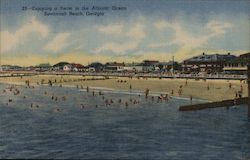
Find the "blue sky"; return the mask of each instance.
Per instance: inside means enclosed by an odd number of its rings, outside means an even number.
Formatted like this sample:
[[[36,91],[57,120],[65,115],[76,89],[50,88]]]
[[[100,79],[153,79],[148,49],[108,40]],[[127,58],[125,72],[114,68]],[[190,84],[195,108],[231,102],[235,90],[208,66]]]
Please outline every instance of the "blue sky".
[[[238,54],[249,52],[250,48],[249,43],[249,22],[250,1],[244,0],[233,1],[227,0],[212,1],[204,0],[125,0],[91,0],[87,1],[73,0],[52,0],[48,1],[32,0],[0,0],[1,6],[0,15],[1,21],[0,25],[1,47],[1,64],[35,65],[41,63],[55,63],[59,61],[67,61],[85,64],[95,61],[107,62],[108,61],[131,62],[140,61],[144,59],[153,59],[163,61],[169,61],[173,55],[179,61],[189,57],[205,52],[209,54],[216,53],[225,53],[230,52],[234,54]],[[120,7],[125,7],[128,9],[121,11],[114,11],[110,9],[104,12],[104,16],[44,16],[43,12],[30,10],[26,11],[21,10],[23,6],[32,7],[81,7],[83,6],[91,8],[92,6],[109,7],[115,6]]]

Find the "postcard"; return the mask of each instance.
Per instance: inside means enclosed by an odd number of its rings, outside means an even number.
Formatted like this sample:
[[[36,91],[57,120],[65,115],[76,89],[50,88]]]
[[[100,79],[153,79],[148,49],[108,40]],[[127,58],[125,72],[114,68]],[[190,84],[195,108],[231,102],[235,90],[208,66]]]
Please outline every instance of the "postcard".
[[[140,159],[209,160],[213,159],[224,160],[250,160],[250,29],[249,0],[240,0],[236,1],[224,0],[69,0],[0,0],[0,141],[0,159],[120,159],[135,160]]]

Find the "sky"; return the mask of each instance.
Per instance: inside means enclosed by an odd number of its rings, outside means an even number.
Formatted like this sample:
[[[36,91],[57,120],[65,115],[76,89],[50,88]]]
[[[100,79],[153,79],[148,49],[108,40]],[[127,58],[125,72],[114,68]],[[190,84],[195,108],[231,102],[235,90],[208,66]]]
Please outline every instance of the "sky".
[[[26,66],[35,65],[46,63],[54,64],[60,61],[79,63],[86,65],[92,62],[98,61],[103,63],[112,61],[123,62],[140,62],[146,59],[163,61],[170,61],[174,55],[175,60],[180,62],[187,58],[205,53],[210,54],[218,53],[223,54],[231,53],[237,55],[249,52],[250,48],[250,0],[148,0],[42,0],[0,0],[1,5],[0,16],[0,65],[6,64]],[[67,13],[63,16],[54,15],[46,16],[41,9],[47,9],[46,13]],[[82,12],[83,15],[73,16],[68,15],[70,11],[73,12]],[[102,11],[105,15],[86,15],[86,12],[93,13]],[[101,8],[108,8],[108,10],[92,10],[93,6]],[[120,10],[111,9],[113,6],[123,8]],[[75,10],[76,6],[79,10]]]

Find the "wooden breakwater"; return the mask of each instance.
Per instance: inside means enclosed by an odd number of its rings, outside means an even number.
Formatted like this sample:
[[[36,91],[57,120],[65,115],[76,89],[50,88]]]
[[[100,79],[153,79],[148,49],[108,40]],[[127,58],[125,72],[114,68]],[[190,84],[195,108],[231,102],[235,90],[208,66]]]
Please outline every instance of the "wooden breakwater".
[[[206,109],[211,108],[226,107],[230,107],[236,105],[247,104],[249,99],[249,97],[245,97],[243,98],[239,98],[235,100],[226,100],[214,102],[210,102],[206,103],[196,104],[181,106],[179,107],[179,111],[192,111]]]
[[[248,98],[249,96],[248,103],[248,117],[250,117],[250,60],[249,58],[248,64],[247,68],[248,67],[247,75],[249,76],[247,76],[248,78],[247,77],[248,85]]]

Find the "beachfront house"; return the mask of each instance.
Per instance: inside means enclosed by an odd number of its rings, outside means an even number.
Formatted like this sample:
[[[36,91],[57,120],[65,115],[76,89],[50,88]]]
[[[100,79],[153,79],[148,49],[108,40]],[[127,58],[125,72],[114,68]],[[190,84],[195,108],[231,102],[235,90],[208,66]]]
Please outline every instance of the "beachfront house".
[[[86,71],[86,67],[82,66],[84,65],[72,63],[71,65],[72,71],[77,72],[85,72]]]
[[[196,56],[193,57],[183,61],[182,66],[182,71],[185,73],[205,73],[212,74],[221,73],[223,70],[224,65],[226,62],[227,61],[236,58],[236,56],[229,54],[231,53],[225,54],[210,54],[210,55],[203,53],[202,55]]]
[[[72,65],[71,64],[67,64],[63,66],[63,71],[68,72],[72,71]]]
[[[159,61],[153,60],[144,60],[143,63],[143,72],[151,72],[159,70]]]
[[[60,62],[58,63],[54,65],[53,64],[52,70],[57,71],[63,71],[64,66],[70,63],[66,62]]]
[[[250,62],[250,52],[248,53],[243,54],[236,58],[228,61],[226,62],[223,69],[224,73],[229,74],[246,75],[247,73],[247,63]]]
[[[135,62],[126,64],[125,65],[123,68],[123,71],[126,72],[135,72],[133,73],[139,72],[143,72],[143,64],[141,63],[133,63]]]
[[[1,65],[1,69],[2,71],[6,71],[10,70],[12,66],[10,65]]]
[[[177,72],[181,70],[181,66],[178,62],[174,61],[171,61],[167,62],[160,62],[158,66],[161,72],[174,72],[172,71]]]
[[[120,72],[124,71],[125,63],[124,62],[122,63],[113,62],[109,62],[105,64],[105,66],[104,71],[109,72]]]
[[[23,67],[22,67],[15,65],[1,65],[2,71],[18,71],[23,70]]]
[[[88,67],[86,71],[89,72],[96,72],[96,68],[94,67]]]
[[[35,70],[38,71],[43,72],[51,70],[52,66],[48,63],[42,63],[44,64],[39,64],[38,67],[37,65]]]
[[[102,72],[104,68],[104,65],[102,63],[96,62],[94,62],[90,64],[87,66],[87,71],[90,72]]]

